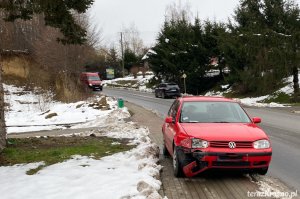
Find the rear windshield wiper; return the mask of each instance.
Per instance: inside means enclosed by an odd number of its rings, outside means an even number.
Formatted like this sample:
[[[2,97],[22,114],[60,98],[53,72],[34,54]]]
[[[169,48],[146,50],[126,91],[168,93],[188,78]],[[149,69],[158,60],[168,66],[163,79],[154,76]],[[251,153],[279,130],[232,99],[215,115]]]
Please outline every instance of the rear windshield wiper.
[[[229,123],[231,122],[223,121],[218,121],[214,122],[211,123]]]

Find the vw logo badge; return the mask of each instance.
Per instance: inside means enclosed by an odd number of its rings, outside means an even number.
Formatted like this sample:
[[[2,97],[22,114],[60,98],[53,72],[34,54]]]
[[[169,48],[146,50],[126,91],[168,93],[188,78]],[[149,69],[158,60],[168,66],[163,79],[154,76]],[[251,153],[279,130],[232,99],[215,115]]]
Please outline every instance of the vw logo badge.
[[[234,142],[230,142],[228,143],[229,147],[229,148],[233,149],[236,148],[236,143]]]

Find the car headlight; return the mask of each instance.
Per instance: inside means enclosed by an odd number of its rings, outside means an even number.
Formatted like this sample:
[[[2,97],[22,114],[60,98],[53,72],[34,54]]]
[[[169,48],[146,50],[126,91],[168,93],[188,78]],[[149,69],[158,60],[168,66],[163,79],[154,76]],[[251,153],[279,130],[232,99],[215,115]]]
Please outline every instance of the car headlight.
[[[253,147],[256,149],[263,149],[270,148],[270,142],[267,140],[257,140],[259,141],[255,141],[253,144]]]
[[[92,86],[92,84],[89,84],[89,86]]]
[[[194,138],[192,140],[192,148],[207,148],[208,146],[208,141],[203,140]]]

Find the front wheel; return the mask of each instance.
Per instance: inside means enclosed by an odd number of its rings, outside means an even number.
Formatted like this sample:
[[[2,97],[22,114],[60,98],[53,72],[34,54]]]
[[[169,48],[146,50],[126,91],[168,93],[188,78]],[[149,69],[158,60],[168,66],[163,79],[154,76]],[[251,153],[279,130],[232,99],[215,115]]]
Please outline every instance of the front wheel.
[[[170,154],[167,148],[166,147],[165,142],[163,145],[163,155],[166,157],[170,156]]]
[[[185,176],[183,175],[182,166],[180,161],[178,157],[178,153],[179,151],[177,147],[175,147],[173,153],[173,162],[174,176],[177,177],[181,177]]]
[[[268,171],[268,167],[264,168],[261,168],[256,170],[256,173],[260,175],[266,175]]]

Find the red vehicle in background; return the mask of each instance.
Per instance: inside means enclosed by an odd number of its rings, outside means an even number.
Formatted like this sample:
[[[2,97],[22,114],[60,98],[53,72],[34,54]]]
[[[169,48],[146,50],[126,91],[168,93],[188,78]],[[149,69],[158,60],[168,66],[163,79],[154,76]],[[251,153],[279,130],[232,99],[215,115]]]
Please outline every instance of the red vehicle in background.
[[[182,97],[175,100],[169,111],[162,128],[164,140],[164,147],[163,151],[164,155],[170,155],[173,157],[174,175],[177,177],[184,176],[191,177],[200,173],[208,169],[233,169],[246,170],[263,175],[267,173],[269,165],[271,160],[272,150],[269,138],[261,128],[255,124],[260,123],[262,119],[255,117],[250,119],[242,107],[238,103],[233,100],[219,97],[201,97],[193,96],[191,97]]]
[[[81,72],[80,78],[81,82],[94,90],[98,90],[102,91],[102,89],[103,89],[101,80],[98,74],[99,73],[87,72],[83,72],[82,74]]]

